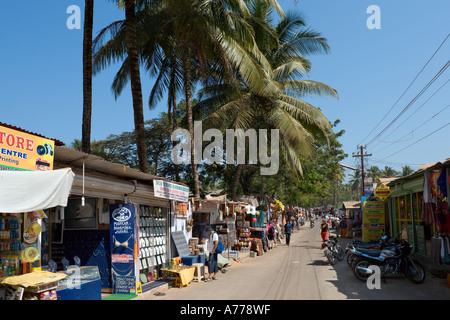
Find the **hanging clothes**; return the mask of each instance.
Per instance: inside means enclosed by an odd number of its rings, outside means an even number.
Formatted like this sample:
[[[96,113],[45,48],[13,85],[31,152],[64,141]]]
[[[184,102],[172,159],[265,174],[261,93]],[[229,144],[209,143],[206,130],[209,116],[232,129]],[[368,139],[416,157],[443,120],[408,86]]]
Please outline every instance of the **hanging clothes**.
[[[435,223],[434,214],[434,204],[430,202],[424,202],[423,200],[422,205],[422,218],[425,224],[426,224],[430,225]]]
[[[446,238],[442,240],[441,255],[441,261],[444,263],[449,263],[450,261],[450,256],[448,250],[449,249],[448,238]]]
[[[440,237],[435,237],[434,235],[431,239],[431,253],[430,258],[432,262],[441,264],[441,256],[442,240],[444,240]]]

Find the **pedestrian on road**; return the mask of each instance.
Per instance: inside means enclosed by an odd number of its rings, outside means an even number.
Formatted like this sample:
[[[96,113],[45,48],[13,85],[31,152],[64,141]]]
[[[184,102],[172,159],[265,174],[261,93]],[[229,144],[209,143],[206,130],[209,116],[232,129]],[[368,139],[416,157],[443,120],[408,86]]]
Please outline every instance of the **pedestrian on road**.
[[[219,243],[219,237],[217,233],[209,226],[206,227],[206,232],[209,236],[208,246],[207,248],[209,252],[208,265],[208,270],[209,276],[205,277],[205,281],[217,280],[216,275],[218,271],[218,257],[216,251],[215,251]]]
[[[291,233],[291,229],[292,229],[291,225],[288,220],[284,226],[285,230],[286,242],[287,246],[289,246]]]
[[[320,228],[321,236],[324,243],[328,238],[329,226],[326,220],[324,219],[322,219],[322,223]]]

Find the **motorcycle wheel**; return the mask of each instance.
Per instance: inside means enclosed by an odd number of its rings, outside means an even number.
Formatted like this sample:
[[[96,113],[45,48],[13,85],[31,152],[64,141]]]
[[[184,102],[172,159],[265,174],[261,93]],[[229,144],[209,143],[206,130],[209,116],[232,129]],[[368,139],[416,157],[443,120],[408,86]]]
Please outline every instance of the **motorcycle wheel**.
[[[417,260],[413,259],[412,259],[407,263],[406,268],[406,275],[408,279],[412,282],[416,284],[422,284],[425,279],[425,272],[424,268]]]
[[[337,257],[339,261],[343,261],[345,257],[345,253],[343,249],[341,248],[343,247],[337,246]]]
[[[337,263],[337,259],[333,253],[328,250],[326,253],[326,256],[331,265],[335,265]]]
[[[349,266],[350,267],[351,267],[352,259],[353,261],[354,255],[352,253],[348,253],[347,258],[347,263]]]
[[[367,268],[372,264],[370,262],[365,260],[362,260],[355,264],[355,265],[353,269],[353,272],[355,276],[358,280],[366,282],[370,275],[364,271],[358,269],[358,267]]]

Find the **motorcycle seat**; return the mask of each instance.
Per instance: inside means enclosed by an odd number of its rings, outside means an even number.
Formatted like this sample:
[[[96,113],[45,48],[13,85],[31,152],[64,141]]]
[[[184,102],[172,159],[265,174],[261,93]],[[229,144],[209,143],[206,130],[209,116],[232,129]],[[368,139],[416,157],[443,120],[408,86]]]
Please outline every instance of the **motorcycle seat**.
[[[358,251],[371,256],[376,257],[380,256],[382,250],[375,250],[363,248],[357,248],[357,252]]]

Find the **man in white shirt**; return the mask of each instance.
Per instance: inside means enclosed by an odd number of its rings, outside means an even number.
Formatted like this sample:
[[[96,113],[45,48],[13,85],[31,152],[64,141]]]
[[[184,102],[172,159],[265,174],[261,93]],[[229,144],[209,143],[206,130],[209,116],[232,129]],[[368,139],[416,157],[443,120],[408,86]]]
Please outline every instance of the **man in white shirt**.
[[[215,251],[219,243],[219,237],[217,233],[209,226],[207,226],[205,231],[209,236],[207,250],[209,251],[208,268],[209,277],[205,277],[205,281],[217,280],[216,275],[218,271],[217,255],[216,251]]]

